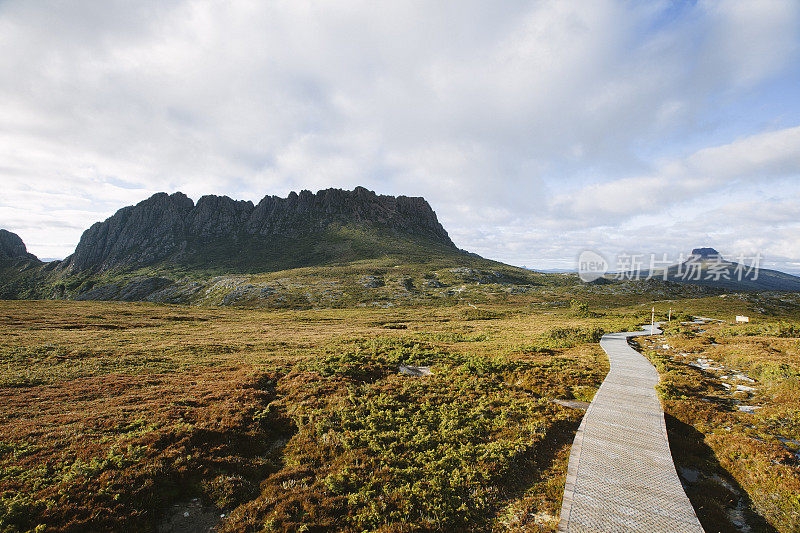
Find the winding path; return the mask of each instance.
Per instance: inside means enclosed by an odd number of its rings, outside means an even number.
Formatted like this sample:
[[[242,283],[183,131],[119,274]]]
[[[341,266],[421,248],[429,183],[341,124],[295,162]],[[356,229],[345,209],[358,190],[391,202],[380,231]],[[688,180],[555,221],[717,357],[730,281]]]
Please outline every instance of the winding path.
[[[628,345],[627,338],[651,333],[648,325],[646,331],[605,334],[599,343],[609,356],[610,370],[586,412],[571,448],[558,532],[703,532],[702,528],[682,487],[671,457],[662,408],[655,389],[659,379],[658,372],[646,358]]]

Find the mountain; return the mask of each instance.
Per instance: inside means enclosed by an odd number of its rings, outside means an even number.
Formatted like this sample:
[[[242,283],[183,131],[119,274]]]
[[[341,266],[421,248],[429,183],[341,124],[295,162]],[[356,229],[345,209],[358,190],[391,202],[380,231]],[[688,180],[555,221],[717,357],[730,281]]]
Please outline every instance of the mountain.
[[[123,208],[104,221],[93,224],[82,236],[73,254],[62,261],[43,263],[34,260],[0,263],[0,298],[48,298],[90,300],[111,300],[281,307],[368,305],[384,307],[432,300],[461,301],[466,286],[500,287],[507,293],[516,293],[537,284],[537,274],[482,258],[456,247],[424,198],[378,195],[360,186],[352,190],[328,189],[317,192],[290,193],[286,199],[268,195],[256,205],[222,196],[204,196],[195,203],[183,193],[158,193],[140,203]],[[14,243],[14,255],[19,255],[19,243]]]
[[[361,187],[352,190],[326,189],[314,194],[309,191],[293,192],[286,198],[267,196],[256,205],[248,201],[237,201],[225,196],[203,196],[196,204],[182,193],[159,193],[135,205],[123,208],[111,217],[90,227],[82,236],[74,254],[65,260],[64,267],[70,271],[104,271],[121,268],[128,269],[157,264],[186,265],[206,268],[213,267],[245,272],[259,272],[374,257],[413,246],[454,252],[458,251],[424,198],[380,195]]]
[[[4,229],[0,229],[0,260],[11,260],[38,261],[35,255],[28,253],[23,241],[17,234],[8,231]]]
[[[693,249],[687,260],[677,265],[673,265],[666,269],[666,280],[674,282],[702,285],[737,291],[800,291],[800,277],[773,270],[761,268],[755,258],[750,258],[750,263],[744,264],[726,260],[716,249],[707,247]],[[654,271],[653,277],[663,279],[665,270]]]

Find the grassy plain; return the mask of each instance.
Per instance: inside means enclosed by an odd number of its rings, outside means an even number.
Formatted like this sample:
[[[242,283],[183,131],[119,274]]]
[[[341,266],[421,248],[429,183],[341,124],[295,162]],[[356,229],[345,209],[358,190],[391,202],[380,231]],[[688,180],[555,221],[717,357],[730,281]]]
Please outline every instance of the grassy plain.
[[[218,528],[245,531],[464,529],[553,528],[562,489],[565,454],[582,413],[550,402],[556,398],[589,400],[607,371],[607,360],[595,343],[602,330],[626,320],[617,316],[582,318],[568,308],[542,311],[528,305],[462,306],[397,309],[256,310],[94,302],[0,301],[0,473],[0,523],[3,531],[122,529],[154,530],[164,525],[172,505],[198,498],[206,508],[225,515]],[[397,374],[399,363],[432,366],[433,376],[419,378]]]
[[[582,413],[552,400],[590,401],[608,369],[607,359],[596,343],[603,331],[618,331],[646,321],[654,304],[661,316],[670,308],[720,318],[747,311],[755,317],[751,328],[772,327],[776,312],[790,319],[798,306],[777,297],[709,297],[675,300],[669,289],[654,296],[636,286],[575,287],[567,283],[519,295],[485,298],[475,306],[460,302],[387,308],[257,309],[130,303],[0,300],[0,531],[174,530],[201,519],[223,531],[554,531],[557,521],[569,448]],[[729,520],[740,499],[748,522],[787,531],[796,529],[797,502],[789,496],[799,468],[784,444],[781,452],[761,433],[797,440],[797,403],[792,403],[798,338],[736,334],[731,325],[719,325],[714,346],[701,340],[709,335],[670,329],[666,342],[677,347],[683,337],[706,350],[731,347],[719,355],[764,384],[763,409],[740,415],[733,400],[708,404],[706,376],[698,374],[697,390],[672,387],[673,359],[662,354],[656,362],[665,375],[664,400],[672,424],[671,439],[684,438],[673,429],[677,421],[692,429],[683,449],[700,446],[705,466],[679,463],[731,483],[739,499],[698,508],[701,520]],[[399,365],[430,366],[432,376],[414,377],[397,373]],[[768,359],[790,374],[756,370],[756,362]],[[717,437],[729,418],[744,421],[729,433],[737,438]],[[769,345],[754,355],[748,346],[733,348],[747,339]],[[575,297],[589,305],[568,304]]]
[[[800,530],[800,379],[800,326],[796,323],[762,319],[750,324],[713,323],[706,325],[673,325],[666,328],[667,336],[640,340],[647,354],[662,374],[660,389],[673,456],[689,496],[707,531],[775,531],[790,532]]]

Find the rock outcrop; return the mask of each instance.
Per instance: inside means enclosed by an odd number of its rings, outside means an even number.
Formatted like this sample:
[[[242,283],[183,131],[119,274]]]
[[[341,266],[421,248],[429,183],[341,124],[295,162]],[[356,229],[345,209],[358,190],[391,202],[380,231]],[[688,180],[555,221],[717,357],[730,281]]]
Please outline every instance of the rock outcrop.
[[[226,196],[203,196],[196,204],[182,193],[159,193],[136,205],[123,208],[107,220],[95,224],[83,234],[74,254],[63,263],[69,270],[108,269],[118,267],[137,267],[162,261],[199,263],[210,257],[221,257],[220,261],[235,262],[238,256],[244,261],[264,256],[276,257],[283,253],[291,253],[291,244],[303,238],[308,242],[332,228],[343,227],[357,228],[385,235],[421,239],[458,251],[424,198],[380,195],[361,187],[352,190],[326,189],[314,194],[309,191],[293,192],[286,198],[267,196],[256,205],[248,201],[236,201]]]
[[[691,251],[691,255],[699,259],[711,259],[722,258],[719,252],[713,248],[707,247],[702,247],[700,248],[696,248]]]
[[[0,229],[0,260],[19,260],[38,261],[36,256],[28,252],[24,243],[18,235],[4,229]]]

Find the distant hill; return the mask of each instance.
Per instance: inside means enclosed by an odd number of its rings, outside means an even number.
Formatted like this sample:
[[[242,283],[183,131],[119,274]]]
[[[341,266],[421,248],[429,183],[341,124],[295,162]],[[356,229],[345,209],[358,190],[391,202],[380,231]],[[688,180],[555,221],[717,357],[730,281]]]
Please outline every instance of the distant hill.
[[[666,270],[666,280],[679,283],[687,283],[714,287],[734,291],[800,291],[800,277],[769,269],[755,268],[756,264],[742,264],[724,259],[720,253],[713,248],[704,247],[693,249],[688,259],[682,263],[670,266]],[[653,277],[657,279],[664,279],[665,269],[653,271]]]

